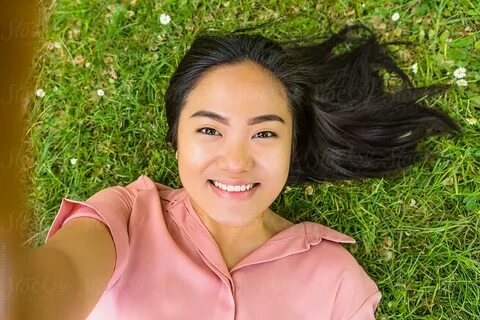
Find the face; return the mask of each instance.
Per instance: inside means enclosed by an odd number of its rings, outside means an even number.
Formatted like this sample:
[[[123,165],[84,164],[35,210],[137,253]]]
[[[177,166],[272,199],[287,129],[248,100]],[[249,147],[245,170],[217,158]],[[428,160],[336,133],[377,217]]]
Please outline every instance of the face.
[[[189,196],[193,207],[199,216],[208,218],[222,225],[237,227],[246,226],[253,223],[262,217],[280,193],[286,182],[289,170],[292,138],[292,119],[288,106],[287,95],[281,83],[267,72],[252,62],[243,62],[238,64],[217,67],[209,70],[190,93],[179,118],[177,147],[179,173],[181,181]],[[223,191],[214,186],[210,181],[214,181],[233,186],[256,184],[250,191]],[[273,116],[260,118],[265,115]]]

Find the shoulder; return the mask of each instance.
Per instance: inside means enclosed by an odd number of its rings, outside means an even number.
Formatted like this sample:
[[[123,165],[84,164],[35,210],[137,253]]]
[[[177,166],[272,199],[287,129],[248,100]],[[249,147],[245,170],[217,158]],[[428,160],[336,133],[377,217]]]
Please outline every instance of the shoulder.
[[[357,268],[358,264],[356,260],[342,244],[354,244],[356,241],[351,237],[318,223],[312,222],[305,222],[305,231],[308,242],[310,246],[310,251],[321,260],[328,258],[328,265],[339,272],[344,269]]]
[[[316,223],[309,223],[310,230],[309,234],[312,247],[310,248],[323,274],[327,274],[330,282],[335,291],[334,314],[339,315],[349,315],[348,319],[355,314],[371,314],[373,320],[373,314],[379,302],[381,295],[377,286],[364,269],[355,258],[341,243],[355,243],[355,240],[337,231]]]
[[[113,202],[118,201],[131,208],[131,205],[141,193],[150,192],[156,193],[157,192],[169,193],[175,190],[167,186],[153,181],[145,175],[142,175],[134,181],[124,186],[120,186],[120,185],[108,187],[97,192],[86,201],[93,202],[109,202],[107,201]]]
[[[343,277],[353,277],[373,283],[362,267],[355,258],[344,246],[344,244],[355,244],[356,242],[353,238],[321,224],[312,222],[307,222],[305,227],[308,240],[311,246],[310,249],[316,258],[320,260],[331,272]]]

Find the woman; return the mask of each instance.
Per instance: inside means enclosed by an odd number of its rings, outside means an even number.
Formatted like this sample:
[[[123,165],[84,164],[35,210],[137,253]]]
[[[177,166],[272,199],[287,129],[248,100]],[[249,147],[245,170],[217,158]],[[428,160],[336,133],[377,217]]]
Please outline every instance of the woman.
[[[383,68],[395,73],[409,86],[408,77],[396,65],[368,29],[351,25],[319,44],[302,45],[294,42],[280,44],[260,36],[240,33],[201,36],[196,39],[173,75],[166,96],[166,107],[169,130],[166,138],[177,152],[179,173],[183,188],[173,189],[142,176],[127,186],[103,189],[86,201],[64,200],[47,237],[47,243],[28,256],[43,272],[68,285],[50,290],[44,299],[61,307],[48,316],[69,319],[296,319],[373,319],[381,295],[375,283],[341,244],[355,242],[352,238],[314,222],[292,223],[268,208],[285,187],[309,180],[330,180],[380,176],[401,171],[421,158],[417,143],[430,134],[459,131],[457,125],[446,115],[415,102],[424,95],[439,92],[445,88],[408,88],[396,93],[386,93],[378,70]],[[346,44],[351,47],[337,54],[337,47]],[[43,311],[48,314],[48,301],[42,301]],[[362,36],[355,36],[356,32],[368,32]]]

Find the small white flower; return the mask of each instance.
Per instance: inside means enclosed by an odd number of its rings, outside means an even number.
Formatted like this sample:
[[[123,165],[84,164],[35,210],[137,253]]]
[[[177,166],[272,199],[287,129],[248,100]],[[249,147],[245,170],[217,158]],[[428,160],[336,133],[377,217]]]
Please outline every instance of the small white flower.
[[[388,261],[392,259],[393,257],[393,252],[390,250],[385,250],[384,253],[384,257],[386,261]]]
[[[127,16],[129,17],[133,17],[135,14],[135,12],[130,10],[128,11],[127,12]]]
[[[416,63],[414,63],[411,67],[413,73],[416,74],[417,74],[418,68],[418,64]]]
[[[86,68],[90,68],[91,64],[90,62],[86,62],[85,65]]]
[[[102,89],[98,89],[96,92],[99,97],[103,97],[105,93]]]
[[[107,168],[110,169],[111,167],[111,165],[109,164],[107,164]]]
[[[464,87],[468,86],[468,82],[464,79],[460,79],[456,81],[457,86],[461,86]]]
[[[458,79],[464,78],[466,75],[466,69],[463,67],[458,67],[460,68],[456,68],[453,73],[454,77]]]
[[[365,3],[362,3],[361,6],[363,8],[365,8]]]
[[[312,186],[310,185],[308,185],[305,189],[305,195],[312,195],[314,192],[314,190]]]
[[[159,18],[160,23],[163,25],[168,25],[170,22],[171,21],[171,17],[167,14],[161,14]]]
[[[293,189],[291,187],[287,186],[286,185],[284,192],[285,193],[287,193],[291,191]]]
[[[469,125],[473,125],[477,124],[478,120],[475,118],[469,118],[465,119],[466,121]]]
[[[61,44],[57,42],[54,42],[53,46],[55,47],[53,48],[60,49],[61,48]]]
[[[400,16],[401,15],[397,12],[396,12],[391,16],[391,20],[395,22],[398,20],[399,20]]]
[[[77,159],[75,158],[71,158],[70,161],[71,165],[76,165],[77,161]]]
[[[36,92],[35,91],[37,97],[42,98],[46,95],[46,93],[43,89],[39,88],[41,89],[37,89]]]

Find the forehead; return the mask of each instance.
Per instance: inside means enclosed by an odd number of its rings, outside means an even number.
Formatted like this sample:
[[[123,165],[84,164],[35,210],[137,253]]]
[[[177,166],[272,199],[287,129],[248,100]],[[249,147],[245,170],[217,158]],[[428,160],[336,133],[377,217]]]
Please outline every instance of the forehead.
[[[225,65],[213,68],[206,73],[200,80],[188,96],[182,112],[185,116],[189,116],[198,110],[207,110],[238,118],[250,118],[258,114],[271,113],[277,114],[284,118],[288,119],[290,112],[288,106],[288,101],[286,90],[283,85],[273,74],[252,62],[248,61],[232,65]]]

